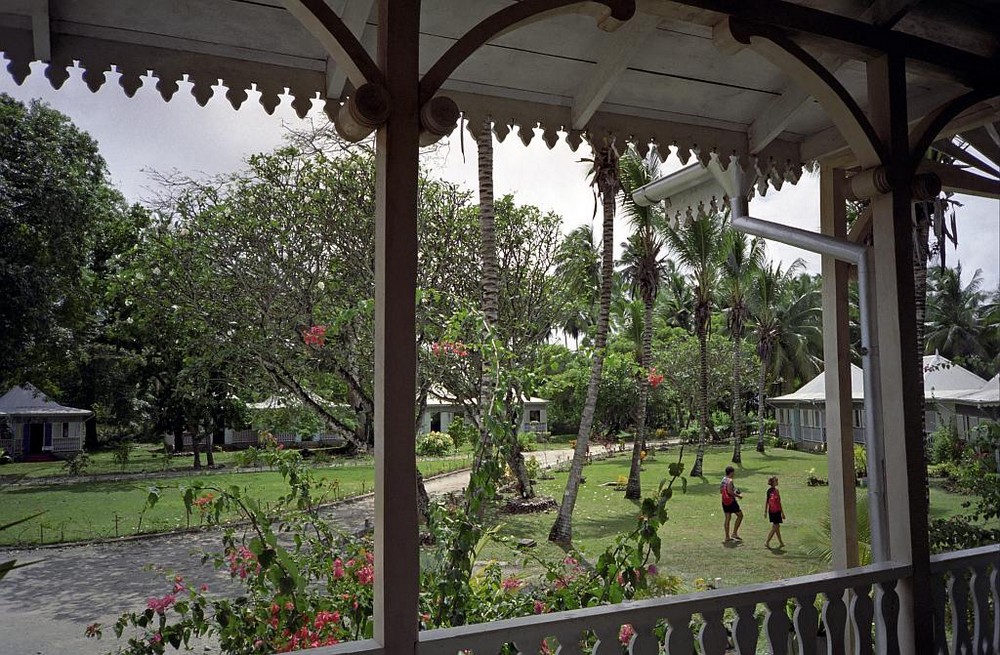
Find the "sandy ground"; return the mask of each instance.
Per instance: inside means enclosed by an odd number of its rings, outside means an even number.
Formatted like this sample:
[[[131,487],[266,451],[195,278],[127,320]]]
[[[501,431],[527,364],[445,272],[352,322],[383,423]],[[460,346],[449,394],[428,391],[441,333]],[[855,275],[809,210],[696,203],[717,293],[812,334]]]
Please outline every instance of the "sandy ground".
[[[206,532],[159,536],[120,542],[28,550],[0,550],[0,560],[5,561],[13,557],[21,561],[40,560],[37,564],[12,572],[0,584],[0,655],[99,655],[115,649],[115,640],[111,627],[122,612],[143,609],[148,597],[161,596],[170,591],[165,575],[182,575],[189,584],[208,584],[213,593],[234,593],[238,587],[230,581],[228,575],[200,562],[202,551],[220,551],[219,531]],[[368,496],[338,504],[328,511],[332,523],[347,531],[360,530],[374,515],[374,498]],[[468,472],[459,472],[429,480],[426,485],[429,494],[438,495],[463,489],[468,481]],[[572,450],[531,452],[544,467],[572,457]],[[106,626],[103,640],[86,639],[83,634],[86,625],[96,621]],[[194,652],[212,652],[202,646]]]

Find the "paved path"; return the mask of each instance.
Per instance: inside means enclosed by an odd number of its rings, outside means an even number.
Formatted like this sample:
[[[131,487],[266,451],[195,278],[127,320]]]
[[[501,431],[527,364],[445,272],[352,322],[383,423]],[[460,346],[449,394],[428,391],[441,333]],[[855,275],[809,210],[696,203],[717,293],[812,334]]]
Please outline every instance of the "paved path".
[[[158,536],[120,542],[28,550],[0,551],[0,562],[14,557],[20,561],[41,560],[38,564],[12,572],[0,584],[0,655],[97,655],[113,649],[115,641],[110,627],[122,612],[143,609],[147,598],[154,595],[162,596],[170,590],[164,577],[169,573],[181,574],[191,584],[208,583],[212,591],[222,594],[238,590],[227,574],[215,570],[211,564],[201,565],[201,552],[220,550],[219,531]],[[370,495],[333,506],[327,510],[331,523],[347,531],[360,530],[374,515],[374,498]],[[427,481],[428,494],[438,495],[463,489],[468,482],[468,471],[438,477]],[[526,453],[537,458],[543,466],[551,466],[572,456],[571,449]],[[102,641],[83,638],[84,627],[96,620],[108,628]]]

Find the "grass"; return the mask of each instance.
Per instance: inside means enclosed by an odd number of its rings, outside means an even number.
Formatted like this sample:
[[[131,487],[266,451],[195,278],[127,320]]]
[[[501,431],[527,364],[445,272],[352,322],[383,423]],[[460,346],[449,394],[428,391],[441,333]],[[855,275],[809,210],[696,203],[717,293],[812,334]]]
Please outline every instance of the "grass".
[[[660,531],[663,544],[660,571],[680,577],[689,589],[698,578],[711,581],[719,577],[724,587],[787,578],[826,570],[826,564],[808,555],[808,544],[818,536],[816,527],[829,506],[829,487],[807,487],[806,482],[811,470],[817,477],[827,478],[826,455],[774,449],[762,455],[751,450],[743,453],[744,464],[737,468],[735,483],[744,495],[740,502],[746,518],[740,531],[744,543],[724,545],[723,519],[718,488],[725,468],[730,462],[731,449],[708,449],[705,460],[706,479],[689,479],[687,493],[676,493],[667,505],[669,519]],[[574,545],[592,560],[613,541],[615,533],[634,529],[638,504],[623,499],[623,492],[605,484],[628,474],[629,456],[621,456],[587,465],[574,514]],[[502,516],[499,535],[537,540],[534,554],[544,558],[563,558],[563,551],[546,540],[555,513]],[[781,530],[787,550],[771,552],[762,545],[770,527],[764,515],[764,500],[769,476],[778,475],[787,519]],[[646,461],[642,477],[644,495],[653,495],[661,479],[667,478],[667,463],[677,460],[676,448]],[[966,497],[931,488],[931,517],[958,514]],[[554,480],[539,482],[538,491],[561,499],[567,473],[557,473]],[[481,558],[514,561],[519,557],[504,546],[492,543],[484,551]],[[685,450],[685,466],[689,471],[694,452]]]
[[[762,455],[752,451],[744,452],[744,464],[737,468],[736,483],[745,496],[741,502],[745,515],[741,545],[724,545],[718,485],[730,457],[729,448],[709,449],[705,461],[706,478],[689,480],[687,493],[677,493],[668,504],[669,519],[662,529],[663,547],[660,570],[683,579],[685,586],[692,589],[699,578],[711,581],[718,577],[725,586],[792,577],[826,569],[826,564],[808,554],[808,544],[817,540],[819,519],[828,511],[829,487],[807,487],[809,474],[827,478],[826,455],[774,449]],[[156,481],[163,490],[160,502],[139,521],[149,482],[90,482],[17,488],[0,491],[0,524],[46,509],[46,515],[0,534],[0,545],[48,543],[120,536],[183,527],[188,524],[178,488],[198,483],[220,487],[232,485],[253,489],[255,497],[272,502],[286,490],[278,473],[239,473],[213,471]],[[614,540],[617,533],[634,529],[637,504],[623,499],[623,492],[607,485],[628,474],[628,454],[588,465],[574,515],[574,537],[577,548],[593,559]],[[561,559],[565,553],[545,539],[556,514],[502,516],[499,520],[499,534],[517,539],[530,538],[538,542],[533,554],[544,558]],[[337,495],[343,497],[372,490],[374,471],[371,459],[354,459],[315,469],[320,478],[337,483]],[[763,542],[769,527],[762,510],[768,476],[778,475],[787,517],[782,532],[788,548],[783,552],[765,550]],[[644,494],[651,495],[667,473],[667,464],[676,460],[676,448],[646,460],[642,479]],[[931,518],[958,514],[966,497],[931,486]],[[448,458],[422,459],[419,466],[425,476],[461,467],[469,462],[465,454]],[[502,544],[489,543],[480,557],[516,563],[519,556]],[[564,472],[538,483],[538,492],[560,498],[567,478]],[[686,450],[685,463],[689,469],[694,452]],[[198,525],[198,516],[191,516],[192,525]]]
[[[124,469],[114,462],[112,451],[100,451],[88,454],[89,462],[84,473],[85,475],[130,473],[131,474],[186,470],[192,468],[193,456],[189,454],[165,457],[162,448],[162,444],[143,444],[136,444]],[[69,474],[61,460],[53,462],[16,462],[0,467],[0,476],[10,477],[40,478],[65,476]],[[228,467],[236,466],[237,451],[213,453],[217,465],[222,464]],[[201,462],[205,464],[205,453],[201,454]]]
[[[253,490],[253,496],[264,502],[273,502],[288,490],[278,472],[228,473],[215,471],[161,480],[121,482],[87,481],[70,484],[6,488],[0,492],[0,525],[43,510],[44,516],[0,533],[0,545],[30,545],[107,538],[150,532],[158,532],[199,524],[199,515],[187,517],[179,490],[194,484],[224,488],[234,485]],[[365,460],[341,460],[338,464],[314,469],[317,477],[337,485],[328,495],[331,499],[348,497],[371,491],[373,487],[374,467],[370,458]],[[463,455],[453,457],[421,460],[418,466],[425,477],[468,466],[469,460]],[[142,514],[149,488],[154,483],[163,491],[154,509]]]

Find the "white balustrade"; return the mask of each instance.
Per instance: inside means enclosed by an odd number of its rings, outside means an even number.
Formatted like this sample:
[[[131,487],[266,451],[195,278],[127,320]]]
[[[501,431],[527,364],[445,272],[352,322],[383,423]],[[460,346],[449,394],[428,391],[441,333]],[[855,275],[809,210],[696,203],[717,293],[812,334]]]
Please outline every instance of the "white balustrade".
[[[626,646],[630,655],[755,655],[762,639],[771,655],[829,655],[846,652],[851,642],[857,654],[899,654],[898,622],[900,598],[896,592],[897,581],[910,575],[910,566],[887,563],[840,572],[833,572],[770,583],[610,605],[423,632],[416,647],[418,655],[500,655],[511,651],[523,655],[546,652],[558,641],[557,655],[620,655],[622,627],[628,624],[635,633]],[[935,652],[945,655],[1000,655],[1000,545],[931,557]],[[370,641],[308,651],[312,655],[385,655]],[[816,597],[823,602],[817,612]],[[795,607],[790,617],[788,610],[790,603]],[[874,644],[873,633],[881,643]]]

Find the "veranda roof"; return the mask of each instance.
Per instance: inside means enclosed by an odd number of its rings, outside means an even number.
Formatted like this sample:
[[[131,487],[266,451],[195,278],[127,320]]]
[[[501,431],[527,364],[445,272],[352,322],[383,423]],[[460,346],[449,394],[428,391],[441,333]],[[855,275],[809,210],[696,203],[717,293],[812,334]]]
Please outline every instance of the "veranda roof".
[[[19,417],[17,416],[32,417],[77,418],[83,419],[91,416],[92,411],[63,406],[54,401],[31,384],[29,383],[11,389],[0,398],[0,416]]]
[[[864,112],[868,99],[865,65],[879,50],[903,53],[908,59],[908,111],[911,124],[985,80],[995,79],[1000,6],[988,0],[888,3],[865,0],[604,0],[600,2],[468,0],[425,0],[420,4],[419,59],[422,104],[440,92],[455,101],[475,134],[488,114],[501,141],[513,129],[526,144],[538,129],[549,148],[563,137],[575,150],[584,139],[632,141],[643,151],[654,143],[663,159],[673,150],[683,162],[692,157],[706,165],[714,156],[725,169],[734,161],[756,178],[760,192],[800,178],[803,163],[847,151],[832,114],[809,96],[820,94],[792,78],[754,38],[758,35],[806,52],[804,60],[822,66]],[[83,79],[93,91],[115,80],[128,96],[149,83],[168,101],[188,82],[199,104],[221,93],[236,108],[259,92],[259,102],[271,113],[287,90],[296,111],[303,116],[317,99],[331,116],[366,83],[382,80],[375,61],[380,17],[375,0],[206,0],[184,3],[137,0],[0,0],[0,48],[17,83],[31,74],[30,61],[46,61],[44,74],[55,88],[64,84],[75,61],[83,68]],[[942,137],[963,129],[964,139],[985,155],[1000,150],[989,128],[1000,116],[1000,104],[986,94],[946,124]],[[550,10],[540,19],[528,17],[541,7]]]
[[[948,400],[965,400],[989,386],[987,382],[973,373],[938,354],[923,356],[924,386],[925,399]],[[825,374],[821,373],[792,393],[773,398],[768,401],[774,404],[821,403],[826,402]],[[863,369],[851,363],[851,378],[852,400],[859,402],[864,401]],[[996,380],[997,392],[1000,395],[1000,380]]]

